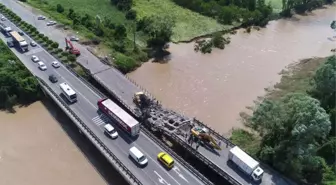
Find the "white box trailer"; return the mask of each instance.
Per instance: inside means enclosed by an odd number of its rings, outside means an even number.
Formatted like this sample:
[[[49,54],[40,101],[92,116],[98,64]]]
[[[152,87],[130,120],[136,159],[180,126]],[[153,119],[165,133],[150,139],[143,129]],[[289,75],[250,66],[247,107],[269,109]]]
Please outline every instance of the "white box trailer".
[[[262,178],[264,172],[262,168],[260,168],[260,166],[259,162],[254,159],[242,150],[237,146],[236,146],[229,150],[229,152],[228,159],[238,166],[241,170],[251,177],[255,181],[260,181]]]
[[[115,103],[111,100],[106,98],[106,99],[99,100],[97,104],[100,110],[106,114],[111,118],[117,122],[121,127],[122,128],[132,136],[136,136],[139,135],[140,129],[140,123],[134,118],[125,111]]]

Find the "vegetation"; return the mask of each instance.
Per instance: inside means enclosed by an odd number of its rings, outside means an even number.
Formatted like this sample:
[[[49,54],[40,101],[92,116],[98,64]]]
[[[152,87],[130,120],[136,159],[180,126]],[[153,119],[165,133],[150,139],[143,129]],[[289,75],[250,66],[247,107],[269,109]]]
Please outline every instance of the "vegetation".
[[[282,13],[280,13],[284,16],[291,16],[292,14],[292,10],[294,9],[296,13],[297,13],[301,14],[306,12],[307,11],[311,11],[317,8],[319,8],[323,6],[325,4],[331,4],[336,1],[334,0],[283,0],[282,3]]]
[[[175,23],[171,17],[161,16],[152,16],[139,20],[134,20],[136,15],[136,11],[131,9],[132,1],[124,0],[101,1],[100,3],[89,1],[85,2],[77,0],[67,1],[62,0],[54,1],[29,0],[28,2],[34,6],[44,10],[63,24],[72,26],[72,28],[81,32],[88,38],[92,39],[92,43],[98,43],[93,40],[102,40],[104,44],[108,47],[113,57],[124,55],[133,59],[131,60],[121,60],[114,65],[123,72],[129,72],[133,70],[143,62],[148,60],[148,51],[160,51],[170,41],[173,34],[171,29],[174,27]],[[84,3],[88,6],[77,6],[78,4],[82,4]],[[169,24],[163,24],[163,21],[168,21]]]
[[[6,44],[0,41],[0,77],[1,75],[0,82],[0,109],[7,109],[12,110],[13,106],[19,104],[28,104],[33,102],[39,99],[41,94],[38,82],[37,81],[9,49]]]
[[[300,182],[300,184],[306,183],[327,185],[336,184],[335,159],[336,144],[335,129],[335,114],[336,110],[335,105],[336,79],[336,57],[332,56],[325,59],[315,59],[305,60],[295,66],[288,72],[286,72],[281,82],[276,86],[279,88],[269,92],[265,99],[260,102],[254,109],[252,116],[245,116],[245,123],[252,131],[248,131],[239,129],[233,131],[231,140],[238,145],[254,156],[290,177]]]
[[[231,1],[227,0],[221,0],[217,1],[213,0],[172,0],[177,4],[183,7],[187,8],[191,10],[216,19],[220,23],[224,24],[241,23],[245,26],[257,25],[258,26],[265,26],[268,22],[272,13],[272,8],[268,5],[265,4],[265,1],[261,0],[260,1],[254,0]]]
[[[166,17],[172,17],[175,21],[175,26],[173,29],[172,41],[175,42],[192,40],[194,38],[199,36],[224,30],[230,29],[234,26],[228,25],[223,25],[219,23],[214,19],[209,17],[204,16],[200,14],[179,6],[170,0],[134,0],[132,9],[136,10],[138,21],[146,17],[150,17],[154,15],[160,15]]]
[[[205,54],[206,53],[211,53],[213,47],[221,49],[224,49],[226,45],[230,43],[230,38],[224,38],[221,33],[216,33],[214,34],[213,34],[210,40],[206,40],[204,39],[200,40],[195,43],[194,49],[196,52],[200,51]]]

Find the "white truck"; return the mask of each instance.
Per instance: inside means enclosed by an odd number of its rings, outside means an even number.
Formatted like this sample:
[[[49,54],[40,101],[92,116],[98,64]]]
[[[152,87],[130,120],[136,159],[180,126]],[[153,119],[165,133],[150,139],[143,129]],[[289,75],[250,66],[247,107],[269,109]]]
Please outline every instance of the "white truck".
[[[259,162],[254,159],[242,150],[237,146],[236,146],[229,150],[228,160],[231,161],[237,166],[245,173],[250,176],[253,180],[257,182],[262,180],[262,177],[264,172],[262,168],[260,168],[260,166]]]
[[[97,104],[100,110],[118,123],[121,128],[123,129],[129,134],[134,137],[135,136],[139,135],[140,129],[140,123],[134,118],[120,107],[115,103],[111,100],[106,98],[98,101]]]
[[[13,43],[19,46],[22,51],[23,52],[28,51],[28,44],[24,38],[20,36],[18,32],[14,31],[11,31],[10,34],[11,35],[13,39]]]

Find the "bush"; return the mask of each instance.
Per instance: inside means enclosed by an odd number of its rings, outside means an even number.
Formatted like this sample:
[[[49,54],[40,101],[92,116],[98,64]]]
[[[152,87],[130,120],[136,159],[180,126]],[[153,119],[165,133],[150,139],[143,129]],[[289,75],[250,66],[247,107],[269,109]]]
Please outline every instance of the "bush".
[[[50,39],[46,36],[45,36],[41,38],[43,39],[42,40],[45,42],[46,42]]]
[[[62,55],[63,57],[67,57],[69,54],[68,52],[64,51],[63,50]]]
[[[114,63],[117,69],[118,68],[121,72],[126,73],[127,73],[137,68],[140,64],[136,62],[133,58],[126,56],[120,53],[117,53],[115,57],[115,59]]]
[[[61,57],[62,55],[62,51],[64,51],[60,48],[57,48],[56,51],[56,53],[60,54]]]
[[[46,40],[47,45],[53,47],[51,46],[53,43],[53,41],[48,39],[49,40]]]
[[[52,47],[56,49],[57,47],[58,49],[59,45],[57,42],[53,42],[51,45]]]
[[[76,56],[72,54],[69,54],[67,57],[67,59],[71,62],[75,62],[76,60]]]
[[[136,19],[136,15],[137,15],[135,10],[132,9],[128,11],[125,16],[127,18],[125,19],[131,20],[135,20]]]
[[[64,11],[64,7],[62,5],[58,4],[57,3],[56,9],[58,13],[63,13]]]

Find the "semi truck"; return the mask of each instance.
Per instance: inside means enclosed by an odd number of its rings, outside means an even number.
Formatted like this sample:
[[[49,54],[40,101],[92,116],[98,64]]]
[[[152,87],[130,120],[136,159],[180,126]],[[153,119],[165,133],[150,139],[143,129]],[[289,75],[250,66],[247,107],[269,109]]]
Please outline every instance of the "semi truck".
[[[117,122],[119,126],[129,134],[132,136],[136,136],[139,134],[140,130],[140,123],[134,118],[124,110],[111,100],[107,98],[100,100],[97,103],[98,107],[101,111],[107,115],[113,120]]]
[[[263,175],[264,171],[263,170],[260,166],[260,163],[254,159],[237,146],[234,147],[229,150],[228,160],[232,162],[241,170],[256,182],[261,182]]]
[[[19,35],[19,33],[15,31],[11,31],[10,34],[13,39],[14,46],[15,45],[17,45],[22,51],[23,52],[28,51],[28,44],[23,37]]]
[[[6,24],[0,23],[0,29],[3,34],[7,37],[10,37],[11,36],[10,33],[12,30],[12,28],[8,26],[4,25]]]

